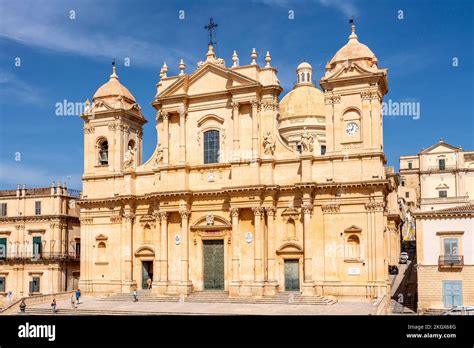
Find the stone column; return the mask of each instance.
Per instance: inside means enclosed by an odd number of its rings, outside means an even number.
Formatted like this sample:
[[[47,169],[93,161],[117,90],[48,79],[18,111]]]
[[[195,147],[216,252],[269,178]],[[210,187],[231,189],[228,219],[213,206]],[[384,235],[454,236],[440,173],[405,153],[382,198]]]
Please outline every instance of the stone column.
[[[263,261],[263,235],[262,231],[261,224],[263,209],[259,207],[252,208],[254,215],[254,225],[255,229],[254,234],[254,238],[255,274],[255,278],[254,278],[256,282],[263,282],[264,271],[263,266],[264,266]]]
[[[303,205],[304,223],[304,282],[312,282],[312,249],[311,226],[311,217],[313,206],[309,204]]]
[[[161,227],[160,239],[161,241],[160,246],[161,244],[160,253],[160,287],[163,287],[160,292],[166,292],[166,287],[168,280],[168,230],[167,226],[168,214],[169,213],[161,211],[159,215],[161,223],[160,227]]]
[[[155,220],[153,227],[153,242],[155,253],[154,261],[153,266],[153,289],[155,289],[159,282],[160,276],[160,260],[161,256],[160,245],[160,215],[158,211],[154,211],[153,216]]]
[[[163,123],[163,139],[162,143],[163,149],[163,163],[168,165],[169,161],[169,115],[166,111],[161,114],[162,115]]]
[[[132,277],[133,261],[133,242],[132,237],[133,235],[132,230],[133,226],[132,226],[135,215],[129,211],[124,213],[125,227],[124,232],[125,230],[125,245],[123,245],[124,255],[124,281],[126,286],[132,285],[133,281]],[[128,288],[128,292],[132,289]]]
[[[268,208],[266,208],[268,233],[267,234],[267,251],[268,273],[268,281],[272,282],[276,282],[275,265],[275,243],[276,233],[274,221],[276,210],[273,206]]]
[[[179,110],[180,124],[179,123],[180,129],[180,155],[180,163],[184,164],[186,161],[186,112],[183,108],[183,110]]]
[[[302,288],[303,295],[311,296],[315,294],[315,291],[312,273],[312,255],[313,257],[312,244],[313,242],[311,234],[311,215],[313,210],[313,206],[311,204],[305,203],[302,208],[303,213],[304,231],[304,280]]]
[[[188,209],[184,209],[179,211],[181,218],[181,247],[182,251],[181,256],[181,282],[185,282],[189,281],[189,249],[188,240],[189,242],[188,233],[188,218],[190,213]]]
[[[232,237],[231,238],[233,247],[232,258],[232,282],[239,282],[240,278],[239,273],[239,220],[239,208],[231,208],[232,233]]]
[[[57,253],[60,246],[59,235],[58,237],[59,229],[58,223],[54,222],[51,222],[50,225],[50,237],[49,235],[50,251],[51,253],[55,254]],[[47,252],[47,250],[43,250],[42,252]]]
[[[18,243],[17,250],[16,252],[20,255],[24,254],[26,251],[24,240],[24,234],[25,230],[24,225],[21,225],[19,229],[17,229],[17,237]]]
[[[240,149],[239,130],[240,126],[239,117],[239,103],[237,102],[232,102],[231,106],[232,106],[233,129],[233,154],[232,159],[237,161],[240,157],[239,151]]]
[[[259,157],[259,130],[258,113],[259,103],[256,99],[251,101],[252,113],[252,158],[254,159],[258,157]]]

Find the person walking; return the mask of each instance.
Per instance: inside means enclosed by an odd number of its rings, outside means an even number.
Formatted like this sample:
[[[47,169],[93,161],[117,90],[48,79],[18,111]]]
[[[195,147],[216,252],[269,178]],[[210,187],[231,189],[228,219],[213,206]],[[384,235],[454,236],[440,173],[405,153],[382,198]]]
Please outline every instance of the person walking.
[[[77,289],[76,294],[76,300],[77,304],[80,304],[80,299],[81,293],[80,289]]]
[[[138,289],[134,288],[133,293],[133,301],[136,302],[138,301],[138,295],[137,290]]]
[[[10,305],[12,302],[13,294],[11,290],[9,291],[8,292],[8,301]]]
[[[147,289],[151,289],[152,287],[152,282],[151,278],[148,278],[147,281]]]
[[[52,310],[52,314],[54,315],[56,314],[56,310],[57,304],[55,299],[54,297],[51,304]]]
[[[75,309],[76,307],[77,309],[76,304],[76,298],[74,292],[71,296],[70,300],[71,302],[71,308]]]
[[[19,308],[20,308],[20,313],[23,314],[25,313],[26,308],[26,304],[24,298],[22,298]]]

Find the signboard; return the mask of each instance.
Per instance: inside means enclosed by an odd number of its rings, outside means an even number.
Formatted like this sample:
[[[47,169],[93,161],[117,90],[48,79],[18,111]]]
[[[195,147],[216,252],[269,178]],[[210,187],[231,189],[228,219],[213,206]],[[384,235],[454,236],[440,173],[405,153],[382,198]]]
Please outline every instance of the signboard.
[[[349,268],[348,269],[348,274],[351,275],[360,275],[360,268],[355,267],[351,267]]]

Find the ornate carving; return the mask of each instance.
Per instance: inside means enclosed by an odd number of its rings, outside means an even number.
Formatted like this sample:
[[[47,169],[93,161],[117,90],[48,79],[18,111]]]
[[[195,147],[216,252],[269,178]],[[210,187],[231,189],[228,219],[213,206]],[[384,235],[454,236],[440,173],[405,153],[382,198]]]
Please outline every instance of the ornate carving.
[[[182,220],[183,218],[183,220],[188,218],[190,214],[190,211],[187,209],[182,209],[178,211],[180,212],[179,213],[181,217]]]
[[[340,211],[340,205],[338,204],[326,204],[328,205],[323,205],[322,208],[323,213],[339,213]]]
[[[330,105],[337,104],[341,102],[341,98],[342,97],[334,95],[336,96],[331,96],[325,97],[325,104]]]
[[[239,208],[231,208],[230,211],[231,216],[234,217],[239,217]]]
[[[251,100],[250,103],[252,107],[253,108],[257,108],[259,107],[261,103],[257,100]]]
[[[119,125],[115,123],[112,123],[108,124],[108,127],[109,131],[116,131],[118,129]]]
[[[262,216],[262,215],[264,211],[265,210],[261,207],[252,207],[252,210],[254,214],[254,216]]]
[[[113,223],[121,223],[122,219],[123,218],[119,215],[111,215],[110,218],[110,222]]]
[[[206,224],[209,225],[214,225],[214,215],[212,214],[207,214],[206,217]]]
[[[93,134],[95,131],[95,127],[91,125],[84,125],[84,133],[87,134]]]
[[[231,101],[231,106],[233,110],[234,113],[239,111],[239,109],[240,103],[238,102],[233,101],[232,103]]]
[[[131,223],[133,220],[135,216],[134,214],[130,212],[127,212],[123,214],[123,216],[125,219],[127,223]]]
[[[274,207],[265,207],[265,210],[268,217],[270,217],[274,218],[274,217],[276,213],[276,208]]]
[[[302,207],[303,214],[312,214],[313,210],[313,205],[311,204],[304,204]]]
[[[368,212],[383,211],[384,211],[385,207],[385,203],[383,202],[370,202],[365,204],[365,208]]]
[[[160,210],[159,215],[160,220],[164,222],[167,221],[168,217],[168,212],[161,211]]]
[[[264,137],[263,144],[264,150],[264,154],[269,155],[273,155],[275,150],[276,143],[275,140],[274,141],[270,132],[267,132],[265,136]]]
[[[85,217],[81,217],[80,220],[81,224],[84,225],[91,225],[93,222],[93,218]]]

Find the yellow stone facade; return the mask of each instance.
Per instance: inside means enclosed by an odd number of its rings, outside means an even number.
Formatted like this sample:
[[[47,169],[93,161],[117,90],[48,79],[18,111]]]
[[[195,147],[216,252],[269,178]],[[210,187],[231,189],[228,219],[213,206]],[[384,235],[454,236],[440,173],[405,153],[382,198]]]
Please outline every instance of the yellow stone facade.
[[[63,185],[53,183],[51,187],[41,188],[33,188],[19,187],[15,190],[0,190],[0,282],[3,283],[0,292],[1,306],[8,304],[8,292],[12,291],[12,300],[31,295],[55,293],[77,288],[79,280],[80,233],[79,214],[79,207],[74,203],[79,197],[79,193],[68,189]],[[35,286],[30,285],[34,280]]]
[[[143,288],[144,275],[153,279],[152,291],[161,294],[185,294],[205,289],[213,282],[234,297],[271,296],[290,289],[309,295],[328,295],[367,298],[375,298],[389,294],[388,265],[396,263],[399,247],[395,176],[386,172],[383,148],[382,100],[388,89],[387,70],[378,67],[375,55],[358,41],[354,28],[347,44],[329,63],[317,89],[308,74],[313,70],[308,63],[298,66],[298,97],[279,100],[282,88],[268,52],[263,67],[257,63],[258,53],[253,49],[250,65],[239,65],[236,52],[230,67],[209,48],[206,57],[193,72],[185,73],[185,64],[181,60],[179,76],[167,76],[168,66],[163,66],[153,102],[158,142],[151,158],[142,160],[142,126],[146,121],[133,95],[119,82],[115,68],[108,82],[97,91],[84,114],[84,161],[83,194],[80,206],[82,247],[80,289],[86,292],[99,293],[129,292],[134,287]],[[299,113],[289,128],[290,109]],[[219,272],[223,272],[223,284],[219,283]],[[222,257],[217,251],[223,249]]]

